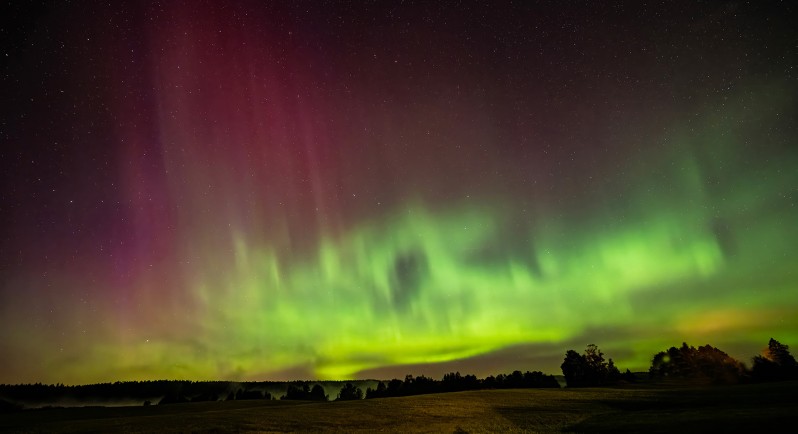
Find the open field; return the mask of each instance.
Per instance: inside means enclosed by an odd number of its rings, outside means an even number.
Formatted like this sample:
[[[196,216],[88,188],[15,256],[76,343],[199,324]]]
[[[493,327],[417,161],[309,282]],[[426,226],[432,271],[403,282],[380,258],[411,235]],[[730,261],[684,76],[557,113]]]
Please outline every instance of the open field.
[[[251,432],[319,431],[508,432],[605,431],[650,432],[760,432],[769,427],[784,431],[793,425],[798,404],[798,382],[704,388],[643,386],[627,388],[490,390],[342,402],[318,403],[278,401],[244,401],[193,403],[145,407],[46,409],[0,415],[0,432]]]

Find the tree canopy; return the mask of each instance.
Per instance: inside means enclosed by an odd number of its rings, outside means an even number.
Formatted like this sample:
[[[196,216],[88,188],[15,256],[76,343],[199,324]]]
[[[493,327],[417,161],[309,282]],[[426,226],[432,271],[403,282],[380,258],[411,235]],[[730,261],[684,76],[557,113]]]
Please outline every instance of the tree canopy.
[[[757,380],[762,381],[773,381],[794,379],[798,379],[798,364],[793,356],[789,353],[789,347],[772,338],[771,338],[763,354],[753,358],[752,376]]]
[[[342,401],[347,400],[358,400],[363,398],[363,393],[360,388],[355,386],[350,383],[346,383],[344,387],[340,391],[336,400]]]
[[[740,382],[746,376],[746,370],[744,365],[724,352],[710,345],[706,345],[696,348],[684,342],[680,348],[672,347],[654,356],[649,372],[652,378],[677,378],[708,381],[714,383],[723,383],[728,384]]]
[[[622,375],[615,365],[612,359],[605,361],[604,354],[595,344],[589,344],[585,349],[584,354],[580,354],[573,350],[568,350],[561,366],[562,371],[567,383],[568,387],[589,387],[606,385],[618,383],[623,380],[630,381],[634,381],[634,376],[629,370]]]

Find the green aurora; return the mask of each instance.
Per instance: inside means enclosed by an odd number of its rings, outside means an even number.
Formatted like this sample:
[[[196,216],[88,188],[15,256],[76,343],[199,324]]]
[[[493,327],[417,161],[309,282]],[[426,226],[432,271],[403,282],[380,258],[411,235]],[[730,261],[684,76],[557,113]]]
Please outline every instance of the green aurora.
[[[597,341],[621,366],[645,371],[654,352],[683,341],[756,349],[774,332],[789,343],[798,337],[794,239],[798,239],[798,208],[788,186],[798,183],[795,151],[752,167],[744,157],[748,142],[758,133],[749,127],[760,120],[729,112],[704,118],[698,132],[675,131],[655,140],[662,145],[660,155],[644,154],[627,162],[633,170],[615,175],[584,195],[600,195],[590,211],[549,211],[558,217],[530,218],[525,226],[507,227],[519,211],[505,201],[485,198],[437,207],[411,201],[384,216],[361,223],[339,237],[322,237],[314,254],[285,264],[269,245],[248,243],[246,234],[233,230],[228,234],[233,259],[206,256],[208,266],[188,276],[195,299],[195,313],[185,324],[198,338],[201,348],[172,341],[138,343],[121,350],[112,343],[95,357],[97,366],[111,354],[124,354],[115,364],[135,372],[137,366],[159,366],[157,377],[212,378],[219,376],[270,375],[302,366],[315,378],[349,379],[379,367],[443,363],[485,354],[518,344],[549,343],[564,349]],[[767,100],[756,113],[761,116],[784,109],[783,95],[762,91]],[[635,185],[625,196],[602,194],[603,186],[615,183]],[[611,330],[606,338],[589,334],[597,330]],[[555,366],[531,366],[555,372]],[[736,119],[737,127],[722,119]]]
[[[657,89],[570,90],[544,105],[531,96],[554,92],[545,84],[521,84],[493,89],[506,111],[564,118],[544,134],[546,125],[507,127],[507,113],[494,108],[482,65],[461,71],[463,87],[486,90],[458,98],[446,75],[409,87],[409,78],[386,79],[393,60],[370,71],[371,54],[334,61],[304,46],[282,60],[293,66],[318,56],[332,72],[298,66],[286,73],[265,52],[282,44],[227,25],[202,9],[173,26],[148,28],[141,77],[126,71],[104,76],[113,117],[93,120],[110,126],[94,148],[68,151],[53,167],[65,175],[42,175],[51,185],[8,211],[0,308],[0,352],[7,361],[0,382],[87,382],[156,379],[228,380],[341,379],[466,372],[481,376],[520,369],[558,374],[564,351],[595,343],[622,369],[647,370],[654,353],[683,342],[714,345],[747,362],[772,338],[798,345],[798,146],[795,139],[796,83],[791,76],[748,72],[733,80],[735,88],[703,93],[670,77],[673,102],[656,101]],[[625,108],[578,119],[605,96],[630,101]],[[354,64],[373,75],[351,79],[355,92],[317,77],[350,75]],[[700,64],[690,76],[703,77],[712,62],[734,63],[722,52]],[[116,97],[137,86],[154,90],[136,103]],[[525,63],[504,65],[517,84],[528,81]],[[127,52],[121,36],[108,36],[105,52]],[[221,25],[229,39],[194,29],[192,18],[201,26]],[[222,76],[250,73],[249,80],[230,80],[214,88]],[[624,64],[643,78],[656,73]],[[104,157],[114,169],[93,169]],[[29,179],[13,169],[8,179]],[[42,133],[58,138],[55,126]],[[41,200],[52,189],[59,196]]]

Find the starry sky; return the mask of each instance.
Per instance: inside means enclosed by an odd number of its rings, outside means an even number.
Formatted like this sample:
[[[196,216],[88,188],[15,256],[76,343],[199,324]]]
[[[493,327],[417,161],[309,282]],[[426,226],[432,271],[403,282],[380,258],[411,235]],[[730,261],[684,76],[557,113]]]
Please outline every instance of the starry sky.
[[[408,373],[437,377],[453,369],[482,376],[520,369],[558,374],[564,351],[595,343],[623,369],[646,370],[654,353],[683,342],[714,345],[747,362],[772,338],[798,346],[798,144],[796,140],[798,41],[791,2],[419,2],[290,2],[171,0],[159,2],[12,2],[2,10],[0,142],[0,383],[59,382],[70,384],[146,379],[247,380],[401,378]]]

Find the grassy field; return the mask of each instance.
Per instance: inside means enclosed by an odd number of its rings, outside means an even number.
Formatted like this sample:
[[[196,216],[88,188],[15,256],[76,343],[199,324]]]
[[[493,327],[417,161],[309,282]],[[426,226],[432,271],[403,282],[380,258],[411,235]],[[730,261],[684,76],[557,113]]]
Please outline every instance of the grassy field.
[[[0,431],[7,432],[243,432],[335,431],[434,432],[557,432],[561,431],[664,432],[760,432],[766,429],[781,431],[793,428],[798,407],[798,382],[703,388],[646,386],[625,388],[489,390],[343,402],[318,403],[275,401],[246,401],[195,403],[145,407],[43,409],[0,415]]]

